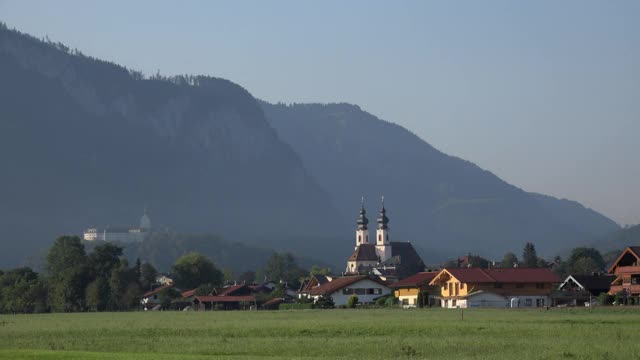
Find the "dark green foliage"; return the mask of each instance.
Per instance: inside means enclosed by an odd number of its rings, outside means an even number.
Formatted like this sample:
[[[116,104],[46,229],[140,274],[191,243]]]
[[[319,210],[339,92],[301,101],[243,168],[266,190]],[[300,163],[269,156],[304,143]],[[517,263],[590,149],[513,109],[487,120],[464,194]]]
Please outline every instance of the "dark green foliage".
[[[588,274],[592,272],[600,272],[604,270],[605,262],[599,251],[594,248],[582,247],[578,247],[573,250],[567,262],[567,271],[572,274]]]
[[[504,268],[509,268],[513,267],[518,264],[518,260],[516,255],[512,252],[507,252],[504,256],[501,265]]]
[[[300,285],[300,281],[306,274],[305,270],[299,266],[294,256],[290,253],[273,253],[264,269],[264,273],[268,280],[272,280],[277,282],[282,281],[286,283],[288,287],[296,288]]]
[[[302,310],[311,309],[315,308],[313,303],[283,303],[279,305],[279,310]]]
[[[539,263],[538,264],[538,259],[535,247],[533,244],[528,242],[525,246],[523,251],[522,260],[522,266],[525,267],[530,268],[534,268],[538,267]]]
[[[120,265],[120,258],[123,254],[123,248],[114,244],[106,242],[108,243],[100,244],[94,247],[92,251],[88,256],[87,263],[92,276],[105,278],[109,276],[114,269]]]
[[[89,279],[87,271],[87,260],[84,249],[80,239],[76,236],[62,236],[57,238],[49,251],[47,257],[48,287],[49,285],[48,296],[49,305],[53,311],[61,312],[80,311],[84,309],[85,305],[84,297],[85,293],[85,289]]]
[[[240,283],[250,284],[254,282],[256,277],[256,273],[253,271],[246,271],[241,274],[238,277],[237,281]]]
[[[151,289],[152,284],[155,282],[155,279],[158,274],[158,272],[152,264],[145,262],[140,265],[140,284],[142,289],[146,291]]]
[[[159,292],[158,293],[158,298],[160,302],[162,309],[167,309],[171,308],[171,306],[172,302],[180,296],[180,293],[172,287],[168,287],[168,288],[163,289]]]
[[[606,293],[600,293],[598,297],[598,304],[602,306],[609,305],[611,305],[614,300],[614,298],[613,296]]]
[[[333,300],[330,296],[321,296],[316,300],[315,304],[316,308],[326,309],[335,308],[335,304]]]
[[[330,275],[333,273],[332,272],[330,268],[324,268],[317,265],[313,265],[309,271],[310,275]]]
[[[350,308],[355,308],[357,305],[359,301],[359,298],[355,295],[351,295],[348,299],[347,303],[347,307]]]
[[[46,310],[46,306],[47,288],[36,272],[29,268],[17,268],[6,272],[0,275],[0,313],[23,313],[42,312]]]
[[[386,306],[386,304],[388,297],[381,297],[376,300],[376,305],[381,307]]]
[[[110,298],[111,294],[108,281],[103,277],[99,277],[88,285],[86,291],[86,304],[89,311],[103,311],[108,309],[110,305]]]
[[[222,285],[223,281],[223,274],[213,263],[210,259],[203,255],[195,252],[181,256],[176,262],[172,268],[172,272],[175,276],[176,286],[186,289],[193,289],[205,284],[210,284],[214,286]]]

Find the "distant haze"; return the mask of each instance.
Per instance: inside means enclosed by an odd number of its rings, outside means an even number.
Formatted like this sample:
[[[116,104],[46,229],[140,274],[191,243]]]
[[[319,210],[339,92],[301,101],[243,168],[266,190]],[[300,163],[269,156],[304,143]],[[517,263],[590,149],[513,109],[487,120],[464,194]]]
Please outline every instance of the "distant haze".
[[[405,126],[442,151],[470,160],[524,189],[580,201],[622,223],[640,223],[640,145],[640,21],[640,1],[539,1],[527,3],[507,1],[432,2],[418,1],[392,2],[361,1],[285,2],[240,1],[219,2],[123,1],[94,2],[78,1],[0,1],[0,20],[24,32],[62,42],[89,55],[110,60],[148,74],[205,74],[227,78],[247,88],[255,96],[271,102],[352,102],[384,119]]]

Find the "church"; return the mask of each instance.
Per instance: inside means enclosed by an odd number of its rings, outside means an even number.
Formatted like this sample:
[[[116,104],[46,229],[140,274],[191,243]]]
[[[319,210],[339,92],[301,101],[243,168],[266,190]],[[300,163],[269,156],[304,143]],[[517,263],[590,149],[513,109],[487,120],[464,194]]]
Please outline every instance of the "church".
[[[347,261],[346,274],[370,274],[392,279],[401,279],[419,272],[424,271],[425,265],[413,246],[410,242],[404,242],[390,241],[389,219],[386,214],[384,203],[384,198],[382,198],[382,204],[377,223],[375,243],[370,242],[368,224],[369,224],[364,207],[364,201],[362,201],[360,212],[357,220],[356,239],[356,244],[354,252]]]

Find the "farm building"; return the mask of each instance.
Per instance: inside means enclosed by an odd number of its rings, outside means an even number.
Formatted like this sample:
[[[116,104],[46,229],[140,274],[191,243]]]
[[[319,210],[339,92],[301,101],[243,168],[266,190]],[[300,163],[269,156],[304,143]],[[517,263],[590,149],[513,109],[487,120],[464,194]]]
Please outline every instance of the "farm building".
[[[312,288],[309,292],[309,296],[313,298],[316,302],[321,296],[330,297],[336,306],[345,305],[351,296],[356,295],[360,303],[369,304],[373,303],[379,298],[390,294],[391,290],[382,280],[365,275],[358,275],[356,276],[349,276],[338,278],[319,286]]]
[[[503,308],[508,307],[541,307],[550,305],[551,299],[550,294],[562,280],[548,268],[494,268],[490,269],[472,268],[445,268],[438,273],[429,284],[440,288],[441,307],[448,308],[493,307]]]

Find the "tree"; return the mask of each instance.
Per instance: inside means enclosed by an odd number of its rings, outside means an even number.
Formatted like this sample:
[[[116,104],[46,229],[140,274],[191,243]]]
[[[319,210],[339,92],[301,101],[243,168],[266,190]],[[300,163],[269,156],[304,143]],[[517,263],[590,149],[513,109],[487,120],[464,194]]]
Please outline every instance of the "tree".
[[[110,291],[108,281],[103,277],[99,277],[88,285],[86,291],[86,305],[90,311],[102,311],[106,310],[110,302]]]
[[[329,275],[332,273],[330,268],[325,268],[315,265],[313,265],[310,270],[310,275]]]
[[[39,277],[38,273],[27,267],[23,267],[7,271],[0,276],[0,312],[7,313],[24,313],[43,312],[46,308],[46,295],[47,297],[46,287]]]
[[[528,242],[527,242],[524,248],[523,253],[522,260],[523,258],[522,265],[525,267],[534,268],[538,266],[538,258],[536,252],[535,247],[532,243]]]
[[[112,270],[120,264],[120,258],[123,253],[123,248],[108,242],[96,246],[87,258],[87,264],[94,278],[101,277],[106,278],[110,277]]]
[[[298,287],[300,279],[305,275],[305,271],[299,267],[293,255],[289,253],[274,253],[269,259],[264,271],[267,278],[274,281],[284,281],[291,287]]]
[[[357,305],[359,301],[359,298],[355,295],[351,295],[348,299],[347,303],[347,307],[350,308],[355,308]]]
[[[504,268],[510,268],[514,267],[518,264],[518,260],[516,255],[512,252],[507,252],[504,256],[501,265]]]
[[[134,283],[139,288],[136,267],[129,268],[127,259],[121,259],[118,267],[112,271],[109,280],[109,287],[111,291],[110,302],[110,310],[128,310],[130,307],[132,302],[131,298],[132,294],[130,289]]]
[[[140,277],[139,281],[142,289],[145,290],[151,290],[152,285],[155,283],[156,276],[158,275],[158,272],[152,264],[146,262],[140,265]]]
[[[79,237],[75,236],[61,236],[55,240],[47,255],[46,263],[46,267],[49,277],[49,304],[54,311],[64,312],[75,311],[80,311],[84,309],[84,298],[87,279],[86,264],[87,260],[84,248]]]
[[[178,258],[172,268],[172,272],[175,276],[176,286],[186,289],[192,289],[204,284],[211,284],[215,286],[220,286],[223,282],[223,274],[213,263],[210,259],[203,255],[198,253],[190,253]]]
[[[605,262],[599,251],[594,248],[584,247],[578,247],[573,250],[567,262],[567,270],[572,274],[586,274],[603,271],[605,266]]]

